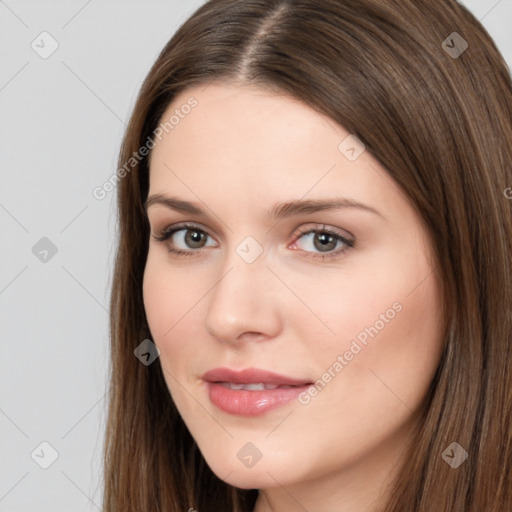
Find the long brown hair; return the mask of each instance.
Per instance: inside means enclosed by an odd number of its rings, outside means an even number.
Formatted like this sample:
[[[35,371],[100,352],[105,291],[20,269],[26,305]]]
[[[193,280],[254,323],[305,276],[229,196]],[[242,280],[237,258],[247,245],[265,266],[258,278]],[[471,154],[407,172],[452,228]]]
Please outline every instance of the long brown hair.
[[[147,367],[134,356],[134,350],[145,338],[151,338],[142,300],[142,282],[149,241],[149,226],[143,205],[148,193],[148,155],[125,165],[151,138],[172,98],[186,88],[219,80],[253,85],[285,93],[327,115],[357,137],[403,189],[431,234],[443,287],[446,322],[446,346],[429,392],[422,421],[383,512],[508,512],[512,510],[512,215],[510,195],[512,184],[512,89],[510,72],[488,33],[467,9],[452,0],[211,0],[197,10],[180,28],[160,54],[142,86],[122,144],[117,177],[119,238],[111,298],[111,379],[104,465],[104,512],[177,511],[251,511],[259,491],[236,489],[217,478],[207,465],[173,403],[163,377],[159,359]],[[468,460],[455,470],[443,460],[442,453],[455,440],[468,452]]]

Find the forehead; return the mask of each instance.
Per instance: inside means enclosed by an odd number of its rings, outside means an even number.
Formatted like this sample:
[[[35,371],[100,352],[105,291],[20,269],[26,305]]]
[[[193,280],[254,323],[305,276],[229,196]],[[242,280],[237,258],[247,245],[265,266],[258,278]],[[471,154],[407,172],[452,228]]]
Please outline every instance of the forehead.
[[[168,122],[167,129],[153,150],[150,165],[150,193],[165,193],[169,191],[195,201],[202,196],[235,202],[242,208],[257,199],[260,205],[306,197],[312,199],[328,196],[348,196],[378,205],[382,208],[395,204],[400,191],[393,181],[366,150],[355,160],[348,159],[344,152],[344,141],[350,140],[351,134],[331,119],[294,98],[247,86],[239,87],[227,84],[212,84],[185,90],[175,98],[162,117],[161,124]]]
[[[333,158],[337,149],[337,141],[340,135],[345,133],[341,126],[337,131],[332,122],[306,105],[286,95],[280,95],[252,87],[239,87],[231,85],[211,84],[207,86],[188,89],[177,96],[162,117],[162,122],[174,117],[173,122],[180,121],[164,136],[172,146],[180,145],[185,150],[195,148],[194,154],[200,158],[206,153],[217,162],[228,158],[232,163],[235,159],[239,164],[253,160],[260,162],[267,159],[288,158],[301,154],[314,147],[322,152],[326,158]],[[193,109],[185,108],[192,98],[198,103]],[[180,110],[189,111],[178,119],[176,114],[180,115]],[[153,153],[158,154],[163,149],[156,149]],[[194,156],[190,154],[187,159]]]

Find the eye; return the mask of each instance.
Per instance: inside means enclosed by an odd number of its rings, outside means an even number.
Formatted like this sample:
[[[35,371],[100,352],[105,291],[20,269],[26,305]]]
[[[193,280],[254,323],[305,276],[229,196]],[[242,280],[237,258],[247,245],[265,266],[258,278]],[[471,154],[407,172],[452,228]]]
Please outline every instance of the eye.
[[[312,229],[302,229],[294,234],[295,241],[290,247],[294,249],[299,249],[307,253],[311,257],[324,259],[338,256],[354,246],[354,240],[348,239],[340,233],[324,226],[320,228]],[[192,224],[181,224],[168,227],[153,236],[156,241],[166,243],[169,252],[177,256],[196,256],[208,247],[216,247],[216,242],[204,229]]]
[[[306,252],[312,253],[310,256],[324,258],[337,256],[353,247],[354,241],[349,239],[337,232],[323,226],[321,229],[300,230],[296,235],[296,240],[292,246],[298,246],[298,248]]]
[[[215,241],[202,229],[194,225],[178,225],[164,230],[153,237],[158,241],[163,242],[167,241],[169,252],[177,254],[184,254],[188,255],[197,252],[206,247],[216,246]]]

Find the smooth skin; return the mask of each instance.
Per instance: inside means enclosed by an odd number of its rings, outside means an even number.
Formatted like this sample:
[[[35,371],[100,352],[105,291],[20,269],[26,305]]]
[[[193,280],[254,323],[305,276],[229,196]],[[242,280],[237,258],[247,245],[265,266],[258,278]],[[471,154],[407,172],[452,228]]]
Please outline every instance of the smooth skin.
[[[390,175],[366,149],[352,162],[357,152],[346,152],[348,132],[332,120],[293,98],[251,86],[219,82],[182,91],[162,117],[167,119],[193,96],[198,104],[156,144],[151,156],[149,198],[158,194],[194,204],[206,214],[188,213],[154,202],[147,209],[151,232],[143,286],[145,310],[170,394],[210,468],[219,478],[236,487],[260,489],[255,511],[373,512],[382,506],[388,484],[402,462],[410,429],[416,422],[441,357],[444,343],[441,287],[435,270],[431,241],[419,217]],[[296,400],[256,417],[232,416],[211,404],[202,374],[216,367],[263,369],[314,382],[331,369],[331,380],[305,405]],[[268,216],[277,203],[343,199],[357,201],[376,211],[352,207],[297,213],[278,219]],[[333,365],[359,335],[385,315],[394,303],[402,307],[349,361],[333,374]],[[242,463],[236,453],[250,441],[263,455],[251,468]],[[164,241],[155,240],[159,233],[184,221],[191,224]],[[236,250],[243,240],[245,252],[254,256],[259,247],[264,251],[250,264]],[[186,251],[185,255],[174,254],[170,249]],[[347,145],[361,150],[355,141]]]

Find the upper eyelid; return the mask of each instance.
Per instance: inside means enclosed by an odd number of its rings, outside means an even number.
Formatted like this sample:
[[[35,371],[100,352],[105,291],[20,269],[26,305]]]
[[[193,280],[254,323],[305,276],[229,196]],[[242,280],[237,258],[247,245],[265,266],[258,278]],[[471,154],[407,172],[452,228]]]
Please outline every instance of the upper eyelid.
[[[293,243],[302,236],[312,232],[326,232],[334,235],[340,237],[340,238],[353,243],[353,235],[348,233],[347,231],[340,228],[332,227],[323,223],[310,223],[315,225],[314,226],[308,227],[303,227],[295,228],[291,234],[294,238]],[[210,233],[209,229],[196,222],[189,222],[185,221],[185,222],[175,224],[165,227],[159,231],[159,233],[173,235],[178,231],[197,228],[199,231],[203,231],[205,234],[219,243],[215,236]],[[346,234],[339,232],[344,231]]]
[[[172,231],[190,228],[188,229],[196,228],[210,234],[210,229],[200,223],[193,221],[184,221],[182,222],[177,222],[166,226],[156,231]],[[353,236],[347,230],[333,226],[324,222],[308,222],[307,224],[311,224],[317,227],[303,228],[295,228],[292,233],[300,232],[302,233],[312,231],[335,231],[333,232],[341,231],[345,232],[349,236]]]
[[[197,229],[200,231],[202,231],[210,237],[217,241],[215,237],[210,233],[208,229],[204,227],[200,224],[194,223],[190,223],[184,222],[186,223],[178,223],[175,225],[171,225],[162,229],[159,233],[168,233],[173,234],[177,232],[182,230],[193,229]]]
[[[295,240],[291,243],[296,243],[303,236],[312,233],[327,233],[336,237],[340,241],[344,244],[349,247],[353,247],[355,243],[355,239],[352,235],[348,236],[341,233],[336,229],[332,229],[324,225],[320,228],[304,229],[299,230],[295,236]]]

